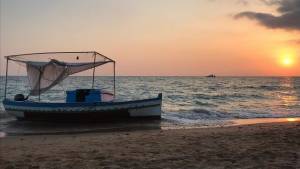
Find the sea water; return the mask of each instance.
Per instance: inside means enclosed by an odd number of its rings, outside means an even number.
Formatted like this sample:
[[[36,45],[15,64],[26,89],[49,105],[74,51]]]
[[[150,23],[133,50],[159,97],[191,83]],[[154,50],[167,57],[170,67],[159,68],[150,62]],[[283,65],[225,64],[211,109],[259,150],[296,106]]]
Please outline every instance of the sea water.
[[[219,125],[234,119],[270,118],[289,117],[300,117],[300,77],[219,77],[215,78],[197,77],[116,77],[116,94],[117,100],[123,100],[142,99],[156,97],[158,93],[163,93],[162,118],[162,123],[187,126],[198,125],[202,126],[209,125]],[[92,84],[92,77],[70,77],[49,91],[41,95],[41,101],[49,102],[61,102],[65,100],[65,91],[80,88],[90,88]],[[9,77],[7,92],[7,97],[12,98],[16,94],[21,93],[27,96],[29,88],[26,77]],[[113,81],[112,77],[95,77],[95,88],[99,88],[112,91]],[[0,119],[0,126],[5,126],[8,121],[15,120],[10,117],[5,115],[2,104],[0,104],[1,112]],[[4,91],[4,77],[1,77],[0,101],[3,99]],[[38,100],[38,97],[31,97],[32,100]]]

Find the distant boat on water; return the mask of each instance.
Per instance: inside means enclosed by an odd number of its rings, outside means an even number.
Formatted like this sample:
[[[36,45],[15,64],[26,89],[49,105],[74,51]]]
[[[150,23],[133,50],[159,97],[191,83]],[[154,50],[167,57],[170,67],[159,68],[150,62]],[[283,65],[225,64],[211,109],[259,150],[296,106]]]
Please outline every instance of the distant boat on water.
[[[209,74],[211,75],[207,75],[206,77],[211,78],[215,78],[217,76],[213,74]]]

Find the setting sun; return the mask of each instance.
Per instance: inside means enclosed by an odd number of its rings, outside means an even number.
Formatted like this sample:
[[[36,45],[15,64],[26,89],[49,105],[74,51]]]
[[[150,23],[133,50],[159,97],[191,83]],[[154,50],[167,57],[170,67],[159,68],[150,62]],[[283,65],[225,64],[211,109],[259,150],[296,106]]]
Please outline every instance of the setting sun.
[[[287,55],[283,57],[281,62],[283,62],[281,63],[285,66],[291,66],[293,63],[293,58],[291,56]]]
[[[278,57],[279,55],[278,60],[279,64],[284,67],[294,67],[294,66],[296,63],[296,53],[293,49],[289,48],[290,49],[284,49],[280,51]]]

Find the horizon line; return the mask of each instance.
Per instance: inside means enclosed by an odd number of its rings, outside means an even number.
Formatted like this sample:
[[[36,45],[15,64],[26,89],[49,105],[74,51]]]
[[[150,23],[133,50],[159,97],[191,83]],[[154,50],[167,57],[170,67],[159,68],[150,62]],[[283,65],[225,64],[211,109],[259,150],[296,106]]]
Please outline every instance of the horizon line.
[[[205,77],[208,75],[116,75],[116,77]],[[216,78],[219,77],[300,77],[300,75],[290,75],[292,76],[286,75],[219,75],[221,76],[216,76]],[[8,75],[8,77],[25,77],[28,75]],[[68,76],[71,77],[93,77],[89,75],[79,75],[77,76]],[[104,75],[102,76],[94,76],[97,77],[113,77],[113,75]],[[0,75],[0,77],[5,77],[5,75]]]

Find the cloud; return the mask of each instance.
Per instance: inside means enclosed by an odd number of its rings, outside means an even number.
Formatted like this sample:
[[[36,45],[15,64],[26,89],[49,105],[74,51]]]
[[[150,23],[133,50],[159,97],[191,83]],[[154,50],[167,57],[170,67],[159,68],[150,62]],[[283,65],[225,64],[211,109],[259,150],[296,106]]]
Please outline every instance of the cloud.
[[[281,4],[279,3],[283,0],[259,0],[262,2],[266,4],[267,5],[274,5]]]
[[[260,24],[268,28],[277,29],[293,30],[297,30],[300,31],[300,0],[260,0],[263,2],[268,5],[277,5],[277,11],[278,11],[280,15],[278,16],[268,13],[255,12],[251,11],[247,11],[239,13],[234,16],[235,19],[246,18],[258,21]]]

